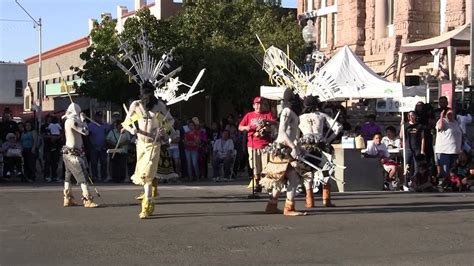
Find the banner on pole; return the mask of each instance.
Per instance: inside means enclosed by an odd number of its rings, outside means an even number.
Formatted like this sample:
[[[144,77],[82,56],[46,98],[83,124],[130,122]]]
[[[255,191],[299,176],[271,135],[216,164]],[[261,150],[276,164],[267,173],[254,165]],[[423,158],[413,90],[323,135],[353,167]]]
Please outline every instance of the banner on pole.
[[[412,111],[415,109],[416,103],[421,102],[425,103],[425,98],[416,96],[414,97],[404,97],[399,99],[389,98],[381,99],[377,99],[376,106],[376,111],[379,112],[407,112]]]

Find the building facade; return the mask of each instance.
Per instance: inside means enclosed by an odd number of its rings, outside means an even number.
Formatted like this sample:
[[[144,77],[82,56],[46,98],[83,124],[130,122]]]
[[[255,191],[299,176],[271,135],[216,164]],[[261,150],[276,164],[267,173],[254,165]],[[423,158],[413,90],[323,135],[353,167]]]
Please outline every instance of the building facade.
[[[317,40],[321,50],[327,54],[332,54],[342,46],[347,45],[369,66],[376,72],[390,80],[395,80],[397,55],[401,45],[434,37],[460,26],[470,21],[472,0],[298,0],[298,13],[301,24],[305,25],[308,19],[313,20],[315,25]],[[407,65],[402,71],[399,79],[404,83],[406,75],[410,75],[413,71],[433,61],[433,57],[425,56]],[[458,81],[467,79],[466,56],[459,55],[456,59],[456,74]],[[407,62],[414,61],[414,58],[408,58]]]
[[[70,103],[65,86],[61,86],[61,75],[56,64],[60,64],[62,75],[72,94],[76,103],[80,104],[82,109],[91,109],[98,106],[97,101],[92,101],[86,97],[77,97],[72,85],[75,83],[79,85],[83,81],[68,68],[72,66],[81,68],[86,63],[79,57],[91,44],[90,38],[87,36],[71,42],[57,47],[42,53],[42,91],[44,96],[42,100],[42,108],[43,112],[57,112],[64,111]],[[172,0],[155,0],[151,3],[147,4],[146,0],[135,0],[135,10],[146,8],[150,9],[152,15],[154,15],[159,19],[166,19],[176,14],[181,8],[181,3],[176,3]],[[38,95],[40,95],[38,90],[39,86],[39,59],[37,54],[24,60],[26,64],[28,76],[27,79],[31,85],[36,105],[39,105]],[[124,6],[117,6],[117,31],[121,32],[126,19],[135,16],[135,11],[128,11],[128,8]],[[93,29],[96,19],[89,19],[89,32]],[[111,16],[111,14],[103,13],[100,17]]]
[[[27,65],[22,63],[0,62],[0,116],[7,107],[12,111],[14,116],[19,116],[23,111],[23,92],[27,84]]]

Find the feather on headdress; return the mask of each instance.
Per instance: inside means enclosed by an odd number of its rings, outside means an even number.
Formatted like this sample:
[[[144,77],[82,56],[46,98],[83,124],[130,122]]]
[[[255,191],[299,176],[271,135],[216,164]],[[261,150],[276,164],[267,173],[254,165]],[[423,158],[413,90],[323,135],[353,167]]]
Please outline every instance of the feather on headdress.
[[[173,59],[172,53],[174,49],[174,47],[170,52],[163,54],[160,60],[153,58],[148,52],[151,47],[152,49],[152,44],[148,39],[147,34],[142,30],[141,36],[139,37],[138,42],[142,49],[142,54],[134,54],[130,48],[128,42],[123,42],[118,36],[119,44],[120,42],[119,49],[123,54],[121,58],[129,61],[133,65],[129,68],[125,67],[120,60],[112,56],[108,56],[112,61],[134,81],[141,86],[148,81],[156,88],[154,94],[158,98],[164,101],[168,106],[183,100],[187,101],[191,97],[203,91],[203,90],[195,92],[194,91],[203,74],[206,69],[202,69],[195,80],[192,85],[179,81],[179,77],[173,78],[182,68],[181,66],[174,69],[171,68],[170,64]],[[178,95],[178,90],[181,85],[185,86],[189,88],[188,92]]]

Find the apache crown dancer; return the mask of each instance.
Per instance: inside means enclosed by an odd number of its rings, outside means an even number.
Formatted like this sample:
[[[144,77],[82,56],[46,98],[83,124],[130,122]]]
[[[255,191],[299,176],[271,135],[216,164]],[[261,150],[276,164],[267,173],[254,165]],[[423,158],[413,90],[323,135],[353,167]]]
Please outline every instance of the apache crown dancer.
[[[323,168],[325,161],[323,151],[330,155],[331,149],[327,147],[342,129],[342,125],[326,114],[319,111],[321,104],[317,96],[307,96],[304,100],[304,107],[303,114],[299,116],[300,122],[299,126],[302,136],[302,148],[309,154],[321,158],[321,160],[316,159],[313,157],[306,157],[308,161],[317,166]],[[313,179],[316,169],[310,167],[310,166],[301,164],[300,171],[301,169],[306,191],[306,208],[312,208],[314,205],[313,188]],[[335,205],[331,203],[330,188],[329,183],[323,184],[323,194],[322,198],[324,207],[335,207]],[[333,130],[333,134],[326,139],[324,131],[325,126],[331,130]]]
[[[154,212],[154,205],[152,191],[153,184],[156,182],[155,175],[157,171],[160,154],[160,139],[164,134],[164,125],[166,117],[162,114],[167,114],[167,110],[165,104],[154,96],[155,87],[149,82],[144,82],[141,87],[140,92],[141,92],[140,99],[131,103],[127,117],[124,123],[124,129],[137,136],[136,149],[137,157],[137,161],[134,174],[131,178],[135,184],[144,186],[144,194],[142,202],[142,208],[139,217],[143,219],[148,217]],[[138,116],[138,120],[132,118]],[[134,128],[130,122],[136,125]]]
[[[284,184],[288,181],[287,195],[283,214],[287,216],[296,216],[305,215],[306,213],[295,211],[295,197],[296,191],[299,181],[299,176],[296,170],[296,160],[301,154],[301,150],[296,143],[296,139],[299,133],[298,125],[299,121],[298,115],[301,110],[301,102],[298,96],[294,94],[292,90],[286,88],[283,98],[283,109],[280,116],[280,121],[278,133],[278,137],[272,145],[270,159],[264,172],[266,175],[259,183],[268,190],[272,191],[270,198],[265,211],[267,213],[282,213],[277,207],[279,194]]]
[[[65,171],[64,194],[64,205],[65,207],[78,205],[74,202],[71,190],[71,178],[73,175],[79,185],[80,184],[82,191],[84,208],[93,208],[98,207],[98,204],[94,203],[92,196],[91,196],[87,185],[86,178],[88,174],[87,167],[87,163],[85,159],[84,148],[81,134],[82,135],[88,135],[89,133],[84,113],[81,112],[80,106],[72,102],[68,108],[65,115],[61,118],[65,119],[65,132],[66,142],[62,149]]]

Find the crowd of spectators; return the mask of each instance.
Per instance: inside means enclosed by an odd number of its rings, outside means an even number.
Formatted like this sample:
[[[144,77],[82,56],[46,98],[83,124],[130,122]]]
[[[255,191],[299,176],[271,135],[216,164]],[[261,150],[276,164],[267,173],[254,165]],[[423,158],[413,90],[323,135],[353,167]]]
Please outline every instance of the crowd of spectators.
[[[381,164],[385,170],[386,189],[414,191],[474,190],[473,165],[471,158],[471,149],[467,134],[467,124],[472,122],[472,116],[460,107],[456,115],[455,110],[448,107],[448,100],[441,96],[438,108],[421,102],[401,121],[399,131],[394,124],[383,128],[376,123],[376,115],[366,116],[367,120],[359,125],[352,125],[347,122],[345,109],[340,106],[328,104],[323,109],[332,116],[341,111],[338,121],[342,123],[344,131],[339,137],[350,132],[356,135],[357,147],[366,148],[367,155],[380,157]],[[181,180],[191,181],[232,179],[241,172],[245,176],[259,175],[249,163],[249,157],[257,155],[252,149],[255,144],[255,135],[259,129],[251,126],[249,118],[229,116],[219,121],[214,121],[208,126],[204,125],[197,116],[183,120],[177,119],[173,126],[178,136],[161,147],[168,150],[175,171]],[[63,181],[63,173],[57,169],[63,169],[60,150],[64,142],[63,126],[60,119],[52,114],[47,116],[39,134],[33,122],[28,120],[22,123],[13,122],[11,111],[5,108],[0,125],[0,152],[3,156],[3,180],[9,180],[15,177],[24,182],[36,182],[40,178],[47,182]],[[134,166],[134,136],[121,131],[122,116],[118,113],[113,113],[111,125],[103,121],[103,112],[96,112],[93,118],[95,123],[88,123],[90,134],[85,139],[85,150],[90,166],[91,179],[97,182],[128,182]],[[257,97],[253,103],[255,110],[249,114],[261,112],[259,108],[261,99]],[[400,155],[399,150],[403,150],[406,160]],[[267,120],[273,120],[274,114]],[[210,174],[208,165],[212,166]]]
[[[471,115],[459,107],[459,114],[455,116],[455,111],[449,107],[447,97],[441,96],[438,101],[439,107],[435,108],[430,104],[426,104],[422,102],[417,103],[415,110],[408,112],[406,118],[401,120],[399,136],[397,136],[395,127],[389,126],[385,129],[386,134],[379,143],[378,139],[381,135],[381,130],[377,132],[377,126],[373,117],[369,117],[367,122],[362,126],[360,135],[364,136],[364,139],[372,133],[374,138],[368,143],[367,152],[368,156],[379,156],[386,171],[386,189],[402,189],[406,191],[453,191],[474,190],[474,166],[471,160],[471,147],[467,133],[466,124],[473,122]],[[404,152],[405,162],[402,156],[398,156],[398,148]],[[396,149],[393,155],[388,152],[389,149]]]

